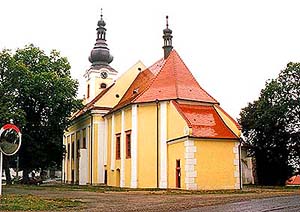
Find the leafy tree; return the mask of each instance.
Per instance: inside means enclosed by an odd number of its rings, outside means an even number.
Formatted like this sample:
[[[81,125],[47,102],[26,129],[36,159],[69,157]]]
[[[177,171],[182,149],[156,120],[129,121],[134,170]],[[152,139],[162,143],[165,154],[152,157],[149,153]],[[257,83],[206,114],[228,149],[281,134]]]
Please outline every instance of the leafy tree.
[[[72,79],[70,75],[70,65],[65,57],[61,57],[59,52],[54,50],[48,55],[42,50],[32,45],[28,45],[12,54],[9,50],[3,50],[0,54],[1,91],[5,94],[0,96],[0,119],[2,124],[12,118],[15,120],[18,125],[22,127],[22,145],[19,151],[20,163],[20,167],[24,172],[23,174],[26,179],[29,172],[36,169],[45,169],[51,166],[60,166],[63,152],[62,142],[63,132],[69,123],[68,117],[81,106],[80,100],[76,100],[76,95],[78,86],[78,82]]]
[[[292,173],[292,171],[300,165],[300,63],[289,63],[286,69],[282,70],[277,78],[266,82],[266,86],[261,92],[258,100],[248,104],[248,106],[242,109],[240,115],[241,117],[239,121],[242,126],[242,130],[245,142],[251,146],[251,153],[255,156],[258,181],[259,184],[266,185],[283,185],[285,181]]]

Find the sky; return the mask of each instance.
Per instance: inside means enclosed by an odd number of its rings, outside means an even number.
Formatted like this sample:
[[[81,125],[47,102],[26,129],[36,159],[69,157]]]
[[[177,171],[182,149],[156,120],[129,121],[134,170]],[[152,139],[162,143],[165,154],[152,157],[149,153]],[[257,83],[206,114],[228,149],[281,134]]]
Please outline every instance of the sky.
[[[163,56],[162,44],[163,46],[162,31],[165,27],[165,16],[169,15],[169,27],[173,32],[173,46],[201,86],[219,102],[222,108],[234,118],[238,118],[241,109],[258,98],[261,90],[268,79],[276,78],[281,70],[285,69],[287,62],[300,62],[300,1],[294,0],[188,0],[153,0],[149,1],[129,0],[87,0],[83,1],[75,0],[12,0],[6,1],[0,0],[0,49],[6,48],[15,50],[31,43],[49,53],[51,49],[59,50],[62,56],[67,57],[71,65],[71,76],[80,82],[78,97],[83,98],[85,83],[83,75],[90,66],[88,57],[95,43],[97,23],[100,17],[101,8],[103,8],[103,17],[107,25],[107,43],[114,60],[110,65],[121,74],[127,70],[140,59],[148,67]]]

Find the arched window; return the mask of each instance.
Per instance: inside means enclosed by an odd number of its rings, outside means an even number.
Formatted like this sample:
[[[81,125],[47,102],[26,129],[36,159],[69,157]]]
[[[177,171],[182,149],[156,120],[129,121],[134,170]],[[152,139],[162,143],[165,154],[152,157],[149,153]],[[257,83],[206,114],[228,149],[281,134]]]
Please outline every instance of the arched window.
[[[101,89],[103,89],[107,87],[108,86],[104,83],[101,83],[100,86]]]

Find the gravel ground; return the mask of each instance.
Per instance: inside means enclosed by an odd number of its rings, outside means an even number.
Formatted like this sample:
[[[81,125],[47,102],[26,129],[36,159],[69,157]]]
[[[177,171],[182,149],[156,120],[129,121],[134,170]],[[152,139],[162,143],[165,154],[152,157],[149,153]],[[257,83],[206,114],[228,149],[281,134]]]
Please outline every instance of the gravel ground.
[[[64,190],[52,188],[44,188],[40,189],[35,187],[10,187],[4,186],[3,193],[6,194],[30,194],[39,196],[43,198],[48,198],[52,199],[59,198],[67,198],[84,202],[80,208],[65,210],[68,211],[163,211],[180,211],[207,206],[224,204],[229,203],[245,201],[252,199],[257,199],[269,197],[293,195],[300,194],[300,189],[287,190],[283,189],[268,189],[251,187],[243,189],[243,192],[232,193],[224,192],[216,192],[216,194],[208,194],[201,192],[190,192],[174,190],[170,191],[138,191],[116,192],[112,191],[103,193],[78,190]]]

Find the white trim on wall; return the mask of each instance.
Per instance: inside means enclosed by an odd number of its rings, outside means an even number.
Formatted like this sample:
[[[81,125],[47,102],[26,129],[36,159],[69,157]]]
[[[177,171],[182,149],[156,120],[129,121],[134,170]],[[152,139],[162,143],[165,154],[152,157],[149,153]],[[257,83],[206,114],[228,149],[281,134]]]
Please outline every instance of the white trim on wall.
[[[111,167],[110,165],[111,170],[114,170],[115,168],[115,132],[114,128],[115,118],[114,114],[112,114],[112,118],[110,119],[112,119],[111,128]]]
[[[104,152],[105,152],[104,148],[105,144],[104,137],[105,125],[104,121],[96,123],[98,124],[98,183],[104,183]]]
[[[196,178],[197,176],[197,170],[196,172],[195,167],[197,164],[197,160],[196,162],[195,154],[197,150],[195,145],[194,144],[194,140],[188,139],[184,142],[185,150],[185,181],[186,189],[191,190],[196,190],[197,188]]]
[[[125,130],[125,114],[124,110],[122,110],[121,115],[121,136],[120,141],[121,145],[120,150],[121,163],[120,170],[120,187],[124,187],[125,185]]]
[[[130,187],[133,188],[137,188],[137,147],[138,149],[137,140],[138,136],[137,135],[138,126],[137,109],[137,105],[135,104],[133,105],[132,106],[132,122],[131,141],[131,183]]]
[[[104,165],[107,165],[107,152],[108,136],[108,121],[106,117],[104,119],[104,127],[105,125],[104,134],[104,141],[103,152],[104,150],[103,155],[103,161]]]
[[[159,188],[167,188],[167,102],[161,102],[160,105],[160,140],[159,138],[160,146],[160,173]]]
[[[240,157],[239,150],[240,152],[239,145],[240,147],[239,142],[235,142],[235,146],[233,148],[234,158],[233,163],[234,167],[234,171],[235,185],[234,184],[235,189],[240,189],[240,172],[241,174],[240,169],[240,159],[239,155]]]

